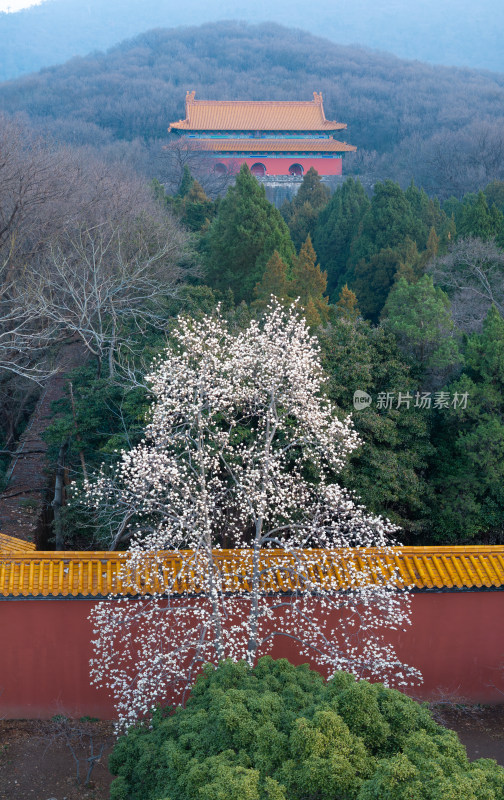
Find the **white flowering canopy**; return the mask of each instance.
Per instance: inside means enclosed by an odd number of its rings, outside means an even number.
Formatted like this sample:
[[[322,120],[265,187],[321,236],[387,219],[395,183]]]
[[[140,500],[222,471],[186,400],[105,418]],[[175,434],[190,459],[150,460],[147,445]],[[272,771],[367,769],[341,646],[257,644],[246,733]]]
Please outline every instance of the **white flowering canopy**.
[[[113,603],[100,603],[93,612],[96,637],[92,673],[94,682],[108,686],[116,698],[120,721],[127,726],[168,697],[182,699],[202,663],[245,658],[251,664],[282,636],[296,643],[297,651],[332,672],[344,668],[364,677],[395,678],[400,686],[419,676],[418,671],[401,664],[385,636],[387,630],[401,628],[408,622],[409,602],[407,592],[397,592],[397,577],[391,572],[377,578],[344,556],[349,548],[388,548],[394,529],[387,520],[368,514],[337,482],[337,475],[360,442],[349,418],[340,420],[323,392],[324,376],[317,342],[293,307],[287,311],[273,301],[261,321],[252,321],[243,331],[231,331],[220,313],[197,320],[181,318],[171,345],[148,378],[155,398],[144,438],[136,448],[124,453],[113,479],[102,474],[86,487],[86,498],[97,510],[107,505],[123,510],[134,531],[130,548],[132,571],[147,561],[162,579],[161,590],[139,601],[115,597]],[[272,597],[263,589],[267,581],[262,553],[269,548],[285,553],[285,563],[276,559],[275,572],[296,573],[295,589]],[[174,579],[162,571],[162,551],[176,551],[191,576],[192,589],[174,592]],[[248,557],[237,559],[236,574],[223,574],[216,556],[222,548],[238,548]],[[335,554],[340,553],[339,580],[321,582],[314,577],[324,565],[324,552],[334,565]],[[243,563],[248,563],[247,590],[243,589]]]

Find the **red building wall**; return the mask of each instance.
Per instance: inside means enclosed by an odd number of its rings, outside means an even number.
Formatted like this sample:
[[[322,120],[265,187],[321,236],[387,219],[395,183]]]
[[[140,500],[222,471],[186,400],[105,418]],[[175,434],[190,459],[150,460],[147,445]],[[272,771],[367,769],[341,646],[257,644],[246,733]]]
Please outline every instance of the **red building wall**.
[[[88,663],[91,656],[91,625],[87,618],[96,601],[75,599],[59,600],[20,599],[0,601],[0,718],[49,718],[58,712],[73,716],[89,715],[105,719],[113,718],[113,705],[105,690],[89,686]],[[420,669],[425,683],[409,690],[413,696],[428,700],[442,699],[465,700],[474,703],[504,703],[504,591],[487,592],[419,593],[412,597],[412,625],[407,631],[396,634],[394,642],[401,660]],[[294,646],[281,639],[273,650],[273,657],[287,657],[296,664],[307,659],[297,657]]]
[[[271,176],[284,176],[289,175],[289,168],[294,164],[301,164],[305,173],[312,167],[322,176],[336,176],[342,174],[342,158],[333,158],[329,159],[318,157],[298,157],[294,156],[287,158],[263,158],[259,156],[253,158],[219,158],[215,160],[218,163],[225,164],[228,170],[233,173],[238,172],[242,164],[246,163],[250,170],[254,164],[262,163],[266,168],[266,175]]]

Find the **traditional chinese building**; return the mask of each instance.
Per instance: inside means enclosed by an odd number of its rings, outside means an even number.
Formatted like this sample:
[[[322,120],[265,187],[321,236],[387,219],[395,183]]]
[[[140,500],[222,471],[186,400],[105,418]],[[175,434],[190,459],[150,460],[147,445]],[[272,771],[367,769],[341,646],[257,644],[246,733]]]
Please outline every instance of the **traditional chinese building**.
[[[209,168],[219,174],[236,173],[244,162],[255,176],[301,176],[312,167],[322,176],[337,176],[342,174],[342,161],[344,153],[356,151],[356,147],[334,139],[334,132],[346,129],[346,123],[327,120],[324,113],[322,94],[314,92],[313,101],[221,101],[195,100],[195,91],[186,93],[186,119],[172,123],[168,130],[181,136],[185,145],[203,152],[209,158]]]

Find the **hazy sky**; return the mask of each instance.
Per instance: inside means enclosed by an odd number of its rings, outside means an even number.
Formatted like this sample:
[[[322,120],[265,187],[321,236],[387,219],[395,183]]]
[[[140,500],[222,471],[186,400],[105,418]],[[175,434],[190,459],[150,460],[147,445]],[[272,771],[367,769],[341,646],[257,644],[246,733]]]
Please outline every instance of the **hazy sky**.
[[[29,7],[33,5],[37,5],[44,0],[0,0],[0,11],[14,12],[20,10],[20,9]]]
[[[236,19],[248,22],[274,22],[301,29],[343,45],[357,44],[391,53],[401,58],[415,59],[436,64],[467,66],[504,73],[504,48],[502,42],[504,27],[504,0],[351,0],[311,0],[309,4],[296,0],[183,0],[91,0],[0,0],[0,11],[19,11],[22,7],[39,6],[20,13],[0,14],[0,81],[97,50],[104,50],[153,28],[203,24],[207,22]]]

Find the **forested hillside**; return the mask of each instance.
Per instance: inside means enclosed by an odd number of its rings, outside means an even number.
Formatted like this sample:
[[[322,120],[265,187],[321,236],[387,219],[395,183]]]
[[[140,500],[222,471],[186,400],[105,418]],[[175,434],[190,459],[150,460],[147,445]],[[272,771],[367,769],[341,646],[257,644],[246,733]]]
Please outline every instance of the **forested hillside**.
[[[263,313],[273,294],[284,307],[295,303],[319,342],[327,376],[325,391],[342,418],[352,412],[361,443],[337,477],[371,509],[401,526],[408,543],[504,542],[504,280],[504,176],[503,77],[430,67],[340,46],[288,29],[223,23],[178,31],[152,31],[103,55],[89,56],[0,87],[0,133],[0,476],[7,487],[23,432],[66,344],[76,343],[84,355],[44,431],[48,461],[39,471],[50,476],[44,543],[87,548],[126,547],[133,530],[121,506],[88,507],[78,502],[79,488],[101,468],[114,469],[122,450],[142,440],[151,396],[146,375],[168,341],[172,345],[180,311],[198,319],[219,307],[231,331],[241,330]],[[349,122],[348,139],[360,147],[355,159],[344,162],[348,178],[331,193],[312,169],[306,174],[296,198],[277,209],[268,202],[264,189],[244,167],[233,185],[202,185],[182,162],[176,175],[162,150],[168,124],[182,116],[188,87],[207,98],[310,98],[313,89],[324,91],[326,116]]]
[[[122,448],[130,449],[143,438],[151,396],[147,374],[167,343],[176,348],[177,314],[199,319],[220,307],[226,325],[238,332],[262,315],[274,295],[285,308],[295,304],[319,342],[326,377],[324,389],[342,419],[351,413],[361,442],[338,476],[344,487],[355,492],[370,511],[384,515],[403,528],[401,537],[414,544],[504,541],[504,361],[504,181],[494,181],[478,192],[440,202],[412,183],[404,190],[390,179],[376,183],[370,198],[359,181],[350,177],[331,195],[314,170],[307,172],[296,198],[278,209],[268,202],[263,188],[244,166],[232,186],[212,200],[186,167],[178,191],[169,195],[157,180],[150,184],[116,164],[106,165],[80,150],[54,149],[30,137],[28,128],[3,120],[4,163],[0,166],[2,296],[0,304],[0,469],[8,486],[10,461],[42,387],[51,385],[53,366],[64,343],[78,342],[83,365],[70,374],[65,396],[53,408],[45,433],[49,465],[40,465],[54,481],[44,543],[95,549],[126,546],[134,530],[133,513],[101,496],[91,510],[77,490],[101,470],[114,470]],[[247,439],[247,425],[239,434]]]
[[[494,179],[504,177],[504,75],[492,75],[466,69],[436,68],[359,48],[337,45],[303,32],[271,25],[256,26],[229,22],[182,29],[150,31],[103,54],[94,54],[0,86],[0,107],[9,114],[26,113],[33,124],[63,142],[92,148],[108,159],[126,159],[151,177],[163,177],[159,158],[169,123],[183,116],[186,89],[195,89],[197,98],[236,99],[310,99],[314,90],[323,91],[326,116],[349,123],[344,137],[359,148],[355,157],[345,159],[346,174],[365,174],[372,181],[390,177],[406,186],[411,180],[442,197],[478,190]]]
[[[283,0],[258,0],[252,4],[244,0],[225,0],[217,5],[199,0],[188,0],[183,4],[175,4],[166,0],[86,0],[45,0],[44,4],[13,14],[0,14],[0,81],[62,62],[71,57],[110,47],[149,28],[169,27],[222,20],[238,19],[252,23],[265,21],[288,24],[343,44],[355,43],[393,53],[398,56],[447,65],[465,65],[504,72],[504,61],[500,34],[504,25],[504,7],[495,0],[482,0],[476,5],[468,0],[419,0],[414,4],[398,3],[394,0],[383,0],[379,4],[368,0],[355,0],[351,5],[318,0],[310,5],[309,14],[304,4],[293,4]]]

